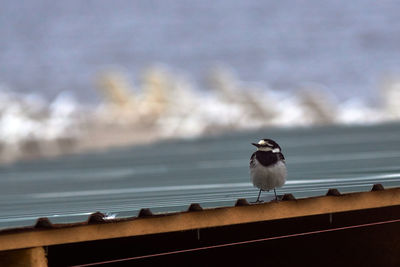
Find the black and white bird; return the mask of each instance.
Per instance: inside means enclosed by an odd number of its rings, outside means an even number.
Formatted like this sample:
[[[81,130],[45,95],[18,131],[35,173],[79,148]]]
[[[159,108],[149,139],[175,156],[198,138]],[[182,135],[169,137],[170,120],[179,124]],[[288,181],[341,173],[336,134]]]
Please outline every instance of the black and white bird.
[[[281,152],[281,147],[274,141],[270,139],[262,139],[257,143],[253,143],[251,144],[257,147],[257,151],[252,154],[250,161],[250,174],[251,180],[254,186],[260,189],[257,200],[258,203],[262,191],[268,191],[274,188],[275,198],[277,201],[276,188],[281,187],[285,184],[286,180],[287,172],[284,155]]]

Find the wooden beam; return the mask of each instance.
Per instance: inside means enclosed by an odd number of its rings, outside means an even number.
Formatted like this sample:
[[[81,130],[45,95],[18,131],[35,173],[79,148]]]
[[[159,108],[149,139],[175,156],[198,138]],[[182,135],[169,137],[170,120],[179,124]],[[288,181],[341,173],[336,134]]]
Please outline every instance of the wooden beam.
[[[0,266],[5,267],[47,267],[47,261],[43,247],[36,247],[34,248],[30,248],[22,249],[7,251],[0,251]]]

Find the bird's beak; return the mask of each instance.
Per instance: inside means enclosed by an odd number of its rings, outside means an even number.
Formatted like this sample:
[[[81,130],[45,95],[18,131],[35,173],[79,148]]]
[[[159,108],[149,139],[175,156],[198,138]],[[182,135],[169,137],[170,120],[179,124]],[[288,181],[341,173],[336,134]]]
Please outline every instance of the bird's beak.
[[[250,143],[253,145],[257,147],[257,148],[261,146],[260,145],[256,143]]]

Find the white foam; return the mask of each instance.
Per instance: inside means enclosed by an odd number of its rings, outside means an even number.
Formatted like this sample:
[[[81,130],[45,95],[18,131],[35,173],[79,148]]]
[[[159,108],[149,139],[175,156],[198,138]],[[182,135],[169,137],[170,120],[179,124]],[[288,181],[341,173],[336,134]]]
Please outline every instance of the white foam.
[[[155,69],[147,74],[141,93],[134,94],[132,90],[124,88],[113,89],[108,88],[110,96],[114,93],[123,94],[130,97],[129,102],[125,103],[120,98],[115,103],[111,97],[94,107],[79,103],[70,92],[62,92],[52,101],[47,101],[38,94],[18,94],[4,89],[0,90],[0,138],[2,146],[1,155],[14,155],[17,159],[19,154],[23,154],[21,147],[30,142],[34,142],[37,149],[45,150],[41,142],[49,142],[60,139],[72,139],[78,141],[87,135],[93,122],[105,131],[114,127],[117,122],[122,131],[127,128],[133,129],[147,127],[157,137],[195,137],[215,132],[228,131],[234,129],[251,129],[268,126],[302,126],[337,123],[348,124],[376,123],[400,118],[400,111],[395,104],[400,91],[399,83],[393,83],[382,90],[383,105],[376,107],[371,107],[358,100],[350,99],[345,102],[340,103],[332,97],[316,89],[309,89],[297,94],[275,91],[267,87],[241,82],[231,73],[216,71],[213,75],[212,91],[199,90],[181,76],[168,71]],[[120,80],[114,86],[121,84]]]

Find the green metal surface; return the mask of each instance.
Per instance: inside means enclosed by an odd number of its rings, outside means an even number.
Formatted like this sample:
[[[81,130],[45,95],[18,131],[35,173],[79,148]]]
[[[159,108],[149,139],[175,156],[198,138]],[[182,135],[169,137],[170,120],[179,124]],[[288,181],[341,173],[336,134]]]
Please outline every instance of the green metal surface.
[[[111,150],[107,152],[68,156],[45,160],[19,163],[0,167],[0,228],[33,225],[38,217],[48,217],[53,223],[64,222],[76,222],[86,220],[89,214],[98,211],[117,217],[135,216],[140,208],[149,208],[154,212],[185,211],[191,203],[198,203],[205,207],[232,206],[238,198],[247,198],[250,202],[256,199],[258,191],[250,184],[248,167],[250,155],[255,149],[249,144],[262,138],[272,138],[281,145],[288,167],[288,183],[282,188],[278,189],[278,194],[291,193],[297,198],[324,195],[329,188],[336,188],[342,193],[370,190],[373,184],[380,183],[387,187],[400,186],[400,123],[369,126],[337,126],[306,128],[268,129],[235,133],[192,140],[178,140],[158,142],[151,145]],[[273,192],[264,192],[262,196],[265,201],[272,199]]]

